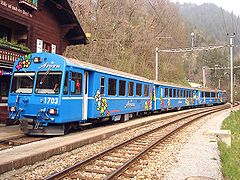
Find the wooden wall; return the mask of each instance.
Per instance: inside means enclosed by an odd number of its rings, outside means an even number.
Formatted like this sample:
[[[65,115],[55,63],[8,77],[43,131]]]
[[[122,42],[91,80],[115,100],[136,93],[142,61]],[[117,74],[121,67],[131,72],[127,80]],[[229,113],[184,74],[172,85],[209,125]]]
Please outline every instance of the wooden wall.
[[[57,52],[55,53],[62,54],[66,47],[66,45],[69,45],[69,41],[65,39],[64,38],[62,33],[61,24],[61,19],[57,19],[57,18],[53,11],[43,4],[44,0],[39,0],[38,9],[33,11],[32,13],[28,13],[25,8],[21,7],[18,0],[1,0],[0,3],[0,16],[2,17],[23,25],[27,27],[28,31],[28,41],[27,45],[34,53],[36,50],[36,45],[37,39],[40,39],[50,44],[55,44],[57,47]],[[61,9],[58,10],[61,11]]]

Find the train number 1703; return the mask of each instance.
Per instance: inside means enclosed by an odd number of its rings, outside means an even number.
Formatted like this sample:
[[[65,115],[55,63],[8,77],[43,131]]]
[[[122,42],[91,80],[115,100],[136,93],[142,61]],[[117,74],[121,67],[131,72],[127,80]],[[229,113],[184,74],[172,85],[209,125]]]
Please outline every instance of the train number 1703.
[[[47,104],[58,104],[58,98],[54,98],[46,97],[44,99],[44,103]]]

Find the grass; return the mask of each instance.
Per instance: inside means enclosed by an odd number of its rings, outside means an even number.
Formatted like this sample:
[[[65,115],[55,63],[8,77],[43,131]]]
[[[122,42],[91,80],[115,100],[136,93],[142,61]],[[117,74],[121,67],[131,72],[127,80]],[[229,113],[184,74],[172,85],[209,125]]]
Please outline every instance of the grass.
[[[218,143],[220,152],[220,156],[222,163],[222,171],[224,178],[224,179],[231,180],[239,180],[240,178],[240,111],[236,111],[238,112],[233,112],[229,117],[225,119],[222,125],[222,129],[229,130],[231,131],[232,137],[231,147],[227,147],[227,145],[221,142]]]

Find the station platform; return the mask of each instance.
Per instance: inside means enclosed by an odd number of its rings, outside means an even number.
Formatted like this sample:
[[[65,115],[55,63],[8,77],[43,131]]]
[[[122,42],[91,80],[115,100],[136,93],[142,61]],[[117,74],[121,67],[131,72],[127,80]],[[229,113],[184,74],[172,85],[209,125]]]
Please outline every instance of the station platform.
[[[12,138],[22,136],[23,134],[19,127],[19,125],[14,125],[10,126],[0,125],[0,141],[2,141]]]
[[[183,113],[187,111],[185,109],[184,111],[180,111],[168,113],[145,117],[128,121],[124,123],[115,123],[115,124],[103,127],[99,127],[62,136],[52,138],[19,146],[13,147],[13,148],[0,151],[0,174],[15,169],[20,168],[26,165],[34,164],[36,162],[44,160],[52,156],[64,153],[88,144],[96,142],[107,138],[118,133],[120,133],[152,122],[161,120],[167,117],[170,118]],[[4,136],[6,137],[4,132],[8,131],[12,132],[9,135],[19,134],[19,131],[17,130],[17,126],[7,126],[8,130],[3,127],[3,130],[0,129],[0,136]],[[190,111],[200,110],[198,109],[191,109]]]

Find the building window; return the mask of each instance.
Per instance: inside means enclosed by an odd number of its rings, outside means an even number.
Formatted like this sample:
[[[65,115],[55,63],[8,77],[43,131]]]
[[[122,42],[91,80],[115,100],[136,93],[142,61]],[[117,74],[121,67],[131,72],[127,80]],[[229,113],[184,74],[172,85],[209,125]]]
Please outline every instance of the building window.
[[[149,96],[149,85],[146,85],[145,83],[144,88],[144,96],[147,97]]]
[[[5,39],[3,40],[10,41],[11,39],[11,30],[8,28],[4,26],[0,25],[0,39]]]
[[[137,96],[141,96],[142,94],[142,84],[138,83],[136,85],[136,94]]]
[[[47,52],[51,53],[56,54],[57,48],[58,47],[54,44],[51,44],[44,41],[40,39],[37,39],[37,43],[36,52],[39,53],[43,52]]]
[[[119,96],[125,96],[126,94],[126,81],[120,80],[119,81]]]
[[[108,84],[108,95],[110,95],[115,96],[116,94],[116,79],[110,78],[109,77]]]
[[[128,82],[128,96],[133,96],[134,88],[134,83],[132,82]]]
[[[104,95],[105,87],[104,77],[101,77],[100,80],[100,94],[103,95]]]
[[[51,50],[51,44],[49,43],[43,42],[43,52],[49,52],[50,54]]]

